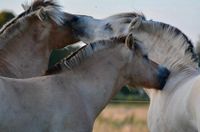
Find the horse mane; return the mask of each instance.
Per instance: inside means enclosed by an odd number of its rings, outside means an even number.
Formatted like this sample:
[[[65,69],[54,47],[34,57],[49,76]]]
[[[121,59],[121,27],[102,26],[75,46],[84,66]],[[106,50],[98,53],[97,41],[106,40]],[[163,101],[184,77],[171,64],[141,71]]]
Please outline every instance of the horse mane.
[[[198,41],[195,48],[196,53],[200,59],[200,41]],[[200,62],[199,63],[200,65]]]
[[[4,25],[0,30],[0,35],[4,33],[8,30],[13,26],[15,26],[17,21],[19,20],[23,21],[26,17],[27,16],[29,16],[33,14],[36,14],[41,21],[45,18],[43,18],[41,17],[49,18],[55,22],[60,25],[63,23],[64,23],[64,14],[61,12],[60,5],[59,5],[53,0],[35,0],[31,5],[25,4],[26,5],[22,5],[25,10],[25,11],[5,24]],[[13,29],[12,32],[13,30],[15,31],[17,29]],[[11,31],[8,33],[12,33]],[[16,28],[18,27],[17,25]]]
[[[138,39],[142,41],[148,40],[148,43],[146,43],[147,47],[149,42],[151,46],[148,50],[149,57],[153,60],[165,66],[171,70],[180,70],[187,67],[192,67],[196,69],[198,69],[198,63],[199,59],[194,50],[193,44],[183,32],[177,28],[170,25],[161,22],[151,21],[146,20],[141,23],[140,27],[138,27],[138,31],[142,33],[144,37],[143,39],[144,40]],[[139,36],[140,35],[134,34],[133,32],[133,36],[137,36],[137,40]]]
[[[125,36],[121,36],[119,37],[115,37],[108,40],[100,40],[86,45],[82,47],[76,51],[74,52],[70,55],[64,58],[51,67],[46,71],[45,75],[50,75],[54,74],[59,73],[65,69],[71,70],[75,67],[77,66],[87,58],[91,56],[96,52],[100,50],[107,49],[105,48],[110,48],[117,45],[116,43],[122,42],[120,43],[125,43]]]
[[[132,18],[137,17],[141,17],[142,19],[146,19],[143,13],[131,12],[129,13],[121,13],[107,17],[106,19],[113,19],[125,17],[134,17]]]

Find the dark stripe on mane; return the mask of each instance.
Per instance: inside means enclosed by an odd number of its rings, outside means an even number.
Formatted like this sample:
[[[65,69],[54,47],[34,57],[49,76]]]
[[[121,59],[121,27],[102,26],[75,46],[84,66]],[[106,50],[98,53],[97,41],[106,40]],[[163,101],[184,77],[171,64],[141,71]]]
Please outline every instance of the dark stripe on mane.
[[[174,31],[176,36],[180,36],[180,35],[185,39],[186,43],[183,44],[187,44],[187,49],[185,51],[186,54],[189,53],[193,54],[192,55],[192,60],[193,58],[194,62],[199,62],[199,59],[196,53],[195,53],[193,44],[189,38],[179,29],[168,24],[167,24],[160,22],[160,26],[161,25],[163,29],[169,29]]]
[[[96,51],[98,51],[100,46],[103,46],[104,48],[114,46],[113,44],[119,43],[122,42],[120,43],[125,43],[126,36],[122,36],[120,37],[114,37],[109,40],[102,40],[94,42],[90,44],[88,44],[82,47],[70,55],[64,58],[53,66],[48,69],[45,73],[45,75],[50,75],[62,72],[63,71],[62,67],[65,66],[63,67],[69,68],[65,65],[67,61],[68,62],[69,62],[74,59],[80,62],[81,61],[83,61],[85,57],[89,57],[91,55],[87,55],[85,56],[84,57],[83,52],[88,51],[86,50],[90,48],[92,50],[92,54]]]
[[[121,14],[113,15],[106,18],[118,18],[127,17],[131,17],[135,18],[136,17],[141,17],[144,21],[146,19],[144,15],[145,14],[140,13],[132,12],[128,13],[119,13]]]
[[[87,45],[84,45],[84,46],[74,52],[65,58],[64,58],[66,61],[69,60],[81,51],[85,48],[86,48]],[[92,48],[92,45],[91,46]]]
[[[0,34],[2,34],[6,29],[12,25],[20,18],[26,15],[26,12],[24,12],[22,13],[15,18],[14,18],[7,23],[6,24],[6,25],[1,28],[3,29],[0,29]]]
[[[61,71],[62,71],[61,63],[65,60],[66,60],[66,61],[70,59],[77,54],[79,53],[77,52],[79,52],[87,46],[88,45],[84,45],[84,46],[80,48],[71,54],[64,58],[54,65],[49,68],[45,73],[45,75],[50,75],[58,73]]]
[[[175,27],[168,24],[161,22],[159,22],[151,20],[149,21],[152,22],[153,26],[153,28],[157,26],[160,26],[157,28],[161,28],[161,30],[165,31],[169,30],[167,31],[170,31],[170,33],[173,33],[174,37],[179,37],[179,36],[183,38],[184,39],[183,44],[184,45],[186,44],[185,54],[189,54],[187,53],[191,54],[191,59],[195,62],[199,62],[199,58],[195,52],[195,50],[193,44],[189,38],[179,29]],[[153,29],[156,31],[158,30]]]
[[[35,0],[29,7],[29,8],[22,13],[20,14],[15,18],[10,21],[4,26],[2,28],[0,31],[0,34],[2,34],[6,29],[12,25],[19,19],[30,14],[31,13],[41,8],[42,7],[52,6],[57,7],[61,7],[54,1],[50,0],[46,1],[48,0]],[[27,4],[26,6],[28,6]]]

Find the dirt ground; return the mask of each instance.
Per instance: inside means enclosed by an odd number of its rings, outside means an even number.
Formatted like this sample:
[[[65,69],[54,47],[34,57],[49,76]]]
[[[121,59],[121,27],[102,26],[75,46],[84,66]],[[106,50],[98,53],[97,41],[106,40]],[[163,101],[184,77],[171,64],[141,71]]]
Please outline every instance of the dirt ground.
[[[146,121],[147,118],[148,104],[140,105],[136,105],[130,104],[132,105],[125,104],[121,104],[119,105],[111,104],[107,106],[99,116],[96,121],[94,127],[93,132],[148,132]]]

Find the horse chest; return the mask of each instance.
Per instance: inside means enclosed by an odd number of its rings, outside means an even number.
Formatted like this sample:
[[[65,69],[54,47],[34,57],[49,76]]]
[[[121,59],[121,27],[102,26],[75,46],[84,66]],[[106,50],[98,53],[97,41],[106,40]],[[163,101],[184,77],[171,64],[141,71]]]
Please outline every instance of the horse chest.
[[[177,94],[172,94],[174,95],[170,95],[170,99],[168,96],[161,95],[163,96],[158,96],[151,101],[151,104],[149,109],[148,118],[148,126],[150,130],[150,132],[197,132],[197,130],[192,126],[189,117],[188,119],[188,114],[187,103],[185,103],[187,99],[187,97],[185,93],[184,96],[185,98],[177,98],[179,97],[183,97],[183,95],[179,94],[181,95],[177,96]]]

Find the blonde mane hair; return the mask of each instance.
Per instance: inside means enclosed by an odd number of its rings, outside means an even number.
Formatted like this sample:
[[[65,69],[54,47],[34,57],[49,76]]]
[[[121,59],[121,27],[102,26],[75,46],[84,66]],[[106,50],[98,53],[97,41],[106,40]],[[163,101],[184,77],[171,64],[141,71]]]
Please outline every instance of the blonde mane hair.
[[[35,15],[42,21],[47,20],[52,20],[59,25],[63,24],[64,22],[64,13],[62,12],[60,7],[55,1],[51,0],[35,0],[31,5],[25,4],[26,5],[22,5],[25,11],[5,24],[0,30],[0,38],[7,38],[10,36],[14,36],[22,30],[27,26],[25,19],[30,16]]]
[[[150,20],[151,21],[144,20],[140,18],[137,18],[137,19],[133,21],[130,27],[130,30],[135,38],[141,41],[145,44],[145,46],[147,49],[149,57],[150,58],[156,62],[165,66],[171,70],[180,70],[188,67],[197,69],[199,68],[198,63],[198,58],[195,52],[194,53],[194,48],[192,43],[185,34],[180,31],[179,29],[167,24]]]
[[[125,36],[120,36],[122,37],[115,37],[108,40],[102,40],[91,43],[84,46],[79,49],[68,56],[64,58],[54,65],[47,70],[45,75],[49,75],[58,73],[65,69],[70,70],[79,65],[87,58],[91,56],[96,52],[100,50],[109,48],[113,47],[117,45],[117,43],[125,43]]]

